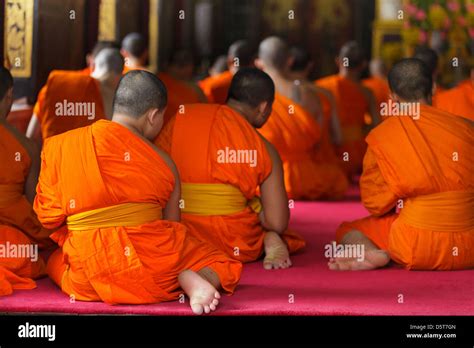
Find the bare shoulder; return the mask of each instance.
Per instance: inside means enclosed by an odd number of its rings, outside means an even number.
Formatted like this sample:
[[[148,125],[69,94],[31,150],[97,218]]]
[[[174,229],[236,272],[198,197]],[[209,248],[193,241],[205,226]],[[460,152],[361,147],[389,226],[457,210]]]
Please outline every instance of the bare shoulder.
[[[274,146],[274,145],[269,142],[266,138],[259,133],[258,133],[263,142],[264,143],[269,155],[271,159],[273,164],[277,163],[281,163],[281,160],[278,152]]]
[[[178,175],[178,171],[176,165],[169,154],[165,151],[154,144],[152,142],[148,141],[148,143],[152,148],[164,161],[168,166],[175,176],[176,178]]]

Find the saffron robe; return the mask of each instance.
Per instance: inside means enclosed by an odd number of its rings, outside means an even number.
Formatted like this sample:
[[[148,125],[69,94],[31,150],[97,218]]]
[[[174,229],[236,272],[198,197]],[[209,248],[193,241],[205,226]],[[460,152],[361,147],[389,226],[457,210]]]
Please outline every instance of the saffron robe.
[[[226,103],[228,93],[233,76],[233,74],[229,71],[225,71],[218,75],[209,77],[205,79],[200,81],[198,84],[208,99],[209,103],[224,104]]]
[[[336,101],[342,134],[342,144],[336,148],[338,157],[341,158],[341,163],[348,175],[353,175],[361,172],[363,159],[366,149],[366,145],[364,138],[365,115],[369,113],[369,104],[365,96],[362,91],[362,86],[350,80],[338,75],[332,75],[318,80],[314,83],[319,86],[329,90],[333,95]]]
[[[125,203],[139,203],[164,208],[174,188],[175,182],[174,176],[165,162],[152,146],[121,125],[104,119],[88,126],[48,139],[45,143],[42,156],[42,168],[34,206],[40,220],[47,227],[54,228],[68,221],[69,233],[56,233],[52,236],[63,250],[51,256],[47,266],[49,276],[59,284],[64,292],[75,296],[76,300],[136,304],[152,303],[177,299],[180,293],[178,275],[185,270],[198,271],[208,266],[217,273],[225,292],[232,293],[240,278],[241,264],[208,245],[191,238],[182,224],[156,218],[144,223],[133,223],[144,211],[126,216],[127,226],[122,222],[113,227],[103,227],[108,220],[103,215],[97,218],[97,224],[71,229],[71,219],[79,213],[95,211],[102,208],[112,211]]]
[[[237,188],[248,202],[256,196],[260,186],[270,174],[272,169],[272,162],[263,139],[244,117],[226,105],[210,104],[185,105],[185,113],[174,117],[165,127],[156,140],[155,143],[169,153],[177,165],[184,189],[186,184],[226,184]],[[182,213],[182,219],[191,234],[197,238],[210,243],[230,256],[242,262],[253,262],[263,254],[264,231],[256,212],[244,204],[241,210],[234,213],[224,214],[209,214],[203,215]],[[289,252],[295,252],[305,247],[305,241],[293,231],[288,230],[282,236],[289,248]],[[233,150],[244,150],[254,151],[255,157],[254,167],[249,161],[245,162],[246,157],[232,159],[223,156],[224,149]],[[188,204],[185,198],[184,205]]]
[[[474,84],[470,79],[460,83],[459,85],[453,88],[439,93],[433,101],[433,106],[443,110],[469,119],[474,120]]]
[[[36,244],[43,247],[48,246],[48,242],[50,231],[43,228],[37,218],[31,205],[24,195],[24,186],[31,167],[31,159],[28,152],[20,141],[4,126],[0,124],[0,244],[6,248],[8,243],[16,247]],[[43,260],[39,256],[35,262],[31,258],[9,257],[0,256],[0,296],[11,294],[14,289],[32,289],[37,286],[33,280],[45,274],[45,268]]]
[[[354,229],[361,231],[378,247],[389,251],[391,259],[408,269],[431,270],[449,270],[470,268],[474,267],[474,181],[474,165],[471,158],[474,149],[474,129],[471,121],[442,111],[430,106],[421,105],[420,119],[416,120],[405,116],[388,118],[367,136],[368,150],[364,160],[364,170],[360,182],[362,202],[372,215],[356,221],[343,223],[337,231],[337,240],[340,241],[347,232]],[[399,209],[399,215],[395,211],[396,205]]]
[[[158,74],[159,79],[165,84],[167,90],[168,100],[167,106],[164,117],[164,124],[166,124],[173,115],[180,111],[180,106],[186,104],[201,103],[207,101],[205,96],[199,87],[192,83],[179,80],[166,73],[162,72]]]
[[[77,128],[89,125],[98,120],[106,118],[99,83],[93,78],[81,71],[61,71],[57,70],[50,73],[46,84],[39,93],[37,102],[34,108],[34,112],[41,126],[41,132],[43,140],[55,135]],[[58,115],[59,108],[64,109],[59,105],[64,105],[64,101],[69,105],[87,105],[91,107],[93,103],[95,110],[95,114],[93,119],[85,113],[77,114],[74,109],[72,115],[62,116]]]

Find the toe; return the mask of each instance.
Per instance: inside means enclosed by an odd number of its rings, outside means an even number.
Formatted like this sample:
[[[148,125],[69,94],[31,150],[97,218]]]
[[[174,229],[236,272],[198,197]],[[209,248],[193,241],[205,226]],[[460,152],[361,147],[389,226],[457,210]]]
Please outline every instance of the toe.
[[[213,305],[216,306],[220,303],[219,302],[217,299],[214,299],[212,302]]]
[[[216,306],[215,305],[211,303],[209,307],[211,310],[211,311],[215,311],[216,310]]]
[[[191,306],[192,310],[196,315],[200,315],[202,314],[204,309],[202,305],[198,304],[194,304],[192,305]]]
[[[206,314],[209,313],[210,313],[211,309],[210,311],[210,306],[206,305],[204,306],[204,310]]]
[[[220,293],[217,291],[216,291],[214,295],[214,296],[216,299],[220,299],[221,297]]]

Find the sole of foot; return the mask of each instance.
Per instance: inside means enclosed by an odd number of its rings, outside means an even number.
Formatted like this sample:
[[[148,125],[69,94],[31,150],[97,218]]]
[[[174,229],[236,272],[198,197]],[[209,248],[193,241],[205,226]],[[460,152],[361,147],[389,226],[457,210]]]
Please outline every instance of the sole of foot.
[[[179,275],[178,279],[181,286],[190,299],[191,310],[197,315],[200,315],[204,313],[208,314],[212,311],[215,311],[219,303],[220,295],[218,291],[209,282],[193,271],[186,270]]]
[[[360,261],[356,258],[331,258],[328,264],[329,270],[340,271],[352,271],[371,270],[383,267],[387,265],[390,261],[389,253],[383,250],[371,250],[365,252],[364,260]]]

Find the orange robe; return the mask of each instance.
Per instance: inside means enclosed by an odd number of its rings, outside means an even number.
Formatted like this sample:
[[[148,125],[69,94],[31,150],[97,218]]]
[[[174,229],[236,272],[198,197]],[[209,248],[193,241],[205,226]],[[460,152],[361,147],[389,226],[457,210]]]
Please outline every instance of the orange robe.
[[[178,112],[181,105],[197,103],[206,102],[206,99],[203,93],[198,86],[191,83],[179,80],[173,77],[167,73],[162,72],[158,74],[159,79],[164,83],[167,89],[168,100],[167,107],[164,117],[164,123],[166,124],[172,116]]]
[[[54,135],[60,134],[73,129],[89,125],[98,120],[106,118],[99,83],[93,78],[80,71],[52,71],[49,76],[46,84],[39,93],[37,102],[34,109],[34,113],[37,117],[41,125],[41,131],[43,140]],[[78,110],[81,105],[90,107],[90,111],[94,111],[94,115],[90,116],[87,114],[87,110]],[[68,115],[62,116],[57,113],[62,109],[67,111]],[[60,105],[64,106],[66,101],[66,108],[59,108]],[[69,108],[72,106],[76,108]]]
[[[372,92],[374,96],[380,113],[381,108],[381,104],[389,101],[390,95],[390,89],[387,80],[379,77],[370,77],[362,81],[362,84],[366,87]]]
[[[31,161],[29,154],[19,140],[4,126],[0,124],[0,245],[8,249],[7,245],[35,245],[46,246],[50,232],[43,228],[37,219],[32,207],[24,195],[24,185],[30,169]],[[30,258],[14,257],[8,257],[8,255],[0,255],[0,296],[11,294],[14,289],[32,289],[37,286],[33,280],[45,274],[44,263],[40,256],[36,261]]]
[[[206,96],[210,103],[225,104],[226,102],[228,93],[233,76],[233,75],[230,71],[226,71],[216,76],[212,76],[200,81],[198,84]]]
[[[433,106],[446,111],[469,119],[474,120],[474,84],[471,80],[467,80],[462,82],[457,86],[453,88],[439,93],[433,101]]]
[[[408,117],[391,117],[375,128],[367,137],[368,149],[364,161],[364,171],[360,181],[362,202],[372,215],[356,221],[343,223],[337,231],[337,240],[340,241],[347,232],[353,229],[363,232],[376,246],[389,252],[393,260],[408,269],[441,270],[463,269],[474,267],[474,175],[474,164],[472,160],[474,129],[469,120],[445,112],[423,104],[418,121]],[[395,211],[395,205],[399,208],[399,215]]]
[[[364,135],[365,115],[369,113],[369,104],[361,89],[360,85],[350,80],[337,75],[333,75],[317,80],[315,83],[319,86],[329,90],[333,94],[337,104],[342,136],[342,144],[337,149],[337,155],[342,159],[342,163],[348,175],[353,175],[359,173],[362,168],[362,162],[367,146],[364,140]]]
[[[62,251],[52,255],[47,266],[50,277],[57,282],[65,293],[75,296],[77,300],[135,304],[152,303],[177,299],[180,293],[177,276],[184,270],[198,271],[208,266],[218,274],[224,291],[232,293],[240,278],[241,264],[209,246],[190,237],[182,224],[154,217],[138,224],[129,222],[146,213],[143,207],[164,208],[174,188],[175,183],[173,174],[164,161],[153,148],[126,128],[114,122],[102,120],[88,127],[84,127],[49,139],[45,142],[42,159],[42,168],[34,207],[40,220],[45,226],[53,228],[68,222],[69,233],[55,233],[52,237],[62,246]],[[139,204],[140,211],[127,215],[113,227],[101,225],[111,219],[99,213],[95,223],[71,227],[71,220],[82,212],[89,212],[108,207],[110,213],[118,210],[117,206],[126,203]]]
[[[264,126],[259,131],[267,140],[275,146],[283,162],[285,185],[290,199],[327,199],[342,198],[347,187],[344,174],[340,172],[339,168],[322,162],[318,155],[321,138],[321,129],[315,118],[300,106],[282,95],[276,93],[272,113]]]
[[[253,127],[240,115],[228,106],[215,104],[195,104],[186,106],[185,114],[174,117],[165,127],[156,140],[156,144],[161,147],[171,155],[177,166],[183,184],[226,184],[238,188],[248,201],[252,200],[257,194],[259,187],[271,173],[272,163],[263,140]],[[248,206],[238,212],[229,214],[197,215],[183,212],[182,219],[191,234],[199,239],[210,243],[230,256],[242,262],[251,262],[259,258],[263,252],[264,230],[260,223],[257,213]],[[226,148],[236,150],[255,149],[256,158],[253,168],[248,162],[240,163],[230,163],[219,161],[218,151]],[[283,234],[283,239],[287,242],[290,252],[296,252],[305,246],[304,240],[294,232],[288,231]]]

